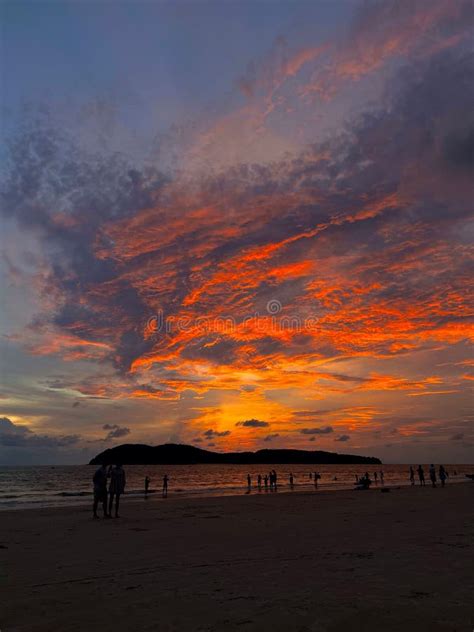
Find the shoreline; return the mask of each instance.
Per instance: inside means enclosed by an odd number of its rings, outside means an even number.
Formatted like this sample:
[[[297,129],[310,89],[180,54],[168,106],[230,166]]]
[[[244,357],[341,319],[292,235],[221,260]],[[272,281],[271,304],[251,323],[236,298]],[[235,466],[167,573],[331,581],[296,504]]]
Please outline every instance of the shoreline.
[[[339,494],[343,492],[357,492],[370,493],[379,492],[383,489],[396,490],[420,488],[419,484],[412,485],[408,482],[399,484],[385,485],[375,485],[366,490],[358,490],[353,486],[329,487],[319,484],[317,488],[310,485],[299,484],[305,489],[299,489],[297,484],[293,490],[287,484],[279,484],[277,492],[268,490],[253,488],[250,492],[243,486],[240,491],[235,490],[227,493],[223,489],[212,493],[196,491],[169,491],[167,497],[162,497],[161,490],[149,490],[149,497],[145,497],[144,492],[136,491],[121,496],[121,505],[128,504],[197,500],[250,497],[264,498],[276,495],[302,495],[309,496],[325,494]],[[83,509],[92,505],[93,499],[93,491],[69,496],[57,496],[61,498],[71,498],[70,503],[66,500],[62,503],[41,505],[39,500],[37,506],[30,506],[0,507],[0,517],[9,512],[16,513],[22,511],[56,510],[76,508]],[[455,485],[474,485],[474,481],[464,480],[453,480],[447,483],[445,489]],[[431,483],[427,480],[426,489],[431,488]],[[79,500],[73,501],[74,497]]]
[[[364,631],[470,632],[474,623],[472,562],[474,557],[474,485],[453,485],[442,488],[397,488],[388,493],[345,491],[297,492],[199,498],[167,498],[168,502],[122,503],[120,519],[92,520],[90,507],[29,509],[2,512],[0,523],[0,560],[3,608],[2,628],[11,632],[78,632],[87,629],[183,632],[226,631],[327,632]]]

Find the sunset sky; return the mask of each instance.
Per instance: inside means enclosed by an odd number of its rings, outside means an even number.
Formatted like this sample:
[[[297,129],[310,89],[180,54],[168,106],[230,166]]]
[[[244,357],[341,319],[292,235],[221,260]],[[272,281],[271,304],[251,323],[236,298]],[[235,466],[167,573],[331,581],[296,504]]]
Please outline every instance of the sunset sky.
[[[387,462],[474,461],[472,321],[472,173],[474,140],[472,35],[472,2],[449,0],[363,2],[349,1],[207,2],[16,2],[1,3],[2,203],[0,341],[2,389],[0,395],[0,463],[81,463],[114,444],[182,442],[218,451],[286,447],[375,455]]]

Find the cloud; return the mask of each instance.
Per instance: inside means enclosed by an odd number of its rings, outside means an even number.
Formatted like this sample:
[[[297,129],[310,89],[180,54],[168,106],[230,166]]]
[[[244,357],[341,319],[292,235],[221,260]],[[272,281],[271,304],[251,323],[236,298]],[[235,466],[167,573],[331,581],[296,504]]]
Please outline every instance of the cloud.
[[[311,428],[304,428],[299,431],[301,434],[306,435],[322,435],[329,434],[333,432],[333,428],[330,426],[325,426],[327,427],[323,427],[317,428],[319,427]]]
[[[274,439],[279,437],[281,435],[278,433],[275,433],[267,435],[264,439],[265,442],[270,442]]]
[[[228,430],[224,431],[216,431],[212,429],[209,429],[204,432],[203,433],[204,436],[210,439],[221,437],[225,437],[230,435],[231,431]]]
[[[79,435],[56,435],[38,434],[31,430],[28,426],[15,424],[7,416],[0,418],[0,445],[7,447],[29,448],[33,447],[42,448],[57,448],[73,446],[79,442],[81,438]]]
[[[254,428],[260,428],[267,427],[270,425],[268,422],[255,419],[248,419],[250,420],[241,421],[236,423],[235,425],[238,426]]]
[[[144,173],[121,158],[102,157],[93,161],[47,126],[32,129],[17,140],[15,168],[4,186],[4,208],[54,247],[55,259],[48,262],[42,294],[57,296],[22,336],[32,353],[109,362],[130,379],[127,391],[135,397],[171,400],[179,397],[169,378],[170,371],[181,373],[181,390],[206,382],[206,388],[219,388],[221,380],[193,374],[193,363],[237,364],[244,346],[256,364],[277,352],[290,356],[298,353],[298,341],[305,336],[328,356],[335,353],[351,355],[367,351],[380,357],[442,340],[463,340],[468,333],[464,323],[465,300],[461,291],[466,273],[462,245],[455,249],[444,240],[446,223],[463,221],[463,203],[457,205],[456,217],[448,209],[450,191],[424,187],[432,172],[439,174],[438,183],[462,179],[464,172],[454,159],[449,179],[443,171],[452,144],[468,146],[472,127],[462,94],[469,90],[470,67],[465,57],[445,54],[405,69],[386,98],[391,104],[355,118],[349,130],[321,144],[310,146],[289,159],[258,168],[246,164],[194,183],[191,198],[179,178],[170,182],[156,172]],[[317,327],[306,332],[268,327],[269,315],[251,323],[244,319],[276,289],[285,299],[285,310],[301,319],[318,305]],[[148,336],[147,321],[159,294],[164,312],[175,321],[186,318],[192,324],[185,331],[176,327],[168,335]],[[237,323],[233,331],[204,331],[193,323],[200,313],[231,317]],[[326,378],[341,385],[328,388],[377,388],[383,381],[326,372]],[[153,366],[159,379],[153,386],[140,381],[140,371]],[[423,295],[419,296],[418,269],[421,253],[426,270]],[[453,292],[461,302],[456,313],[447,307]],[[392,143],[380,143],[386,129],[394,129]],[[225,211],[230,202],[240,209],[230,218]],[[408,240],[402,236],[415,223],[418,231]],[[420,164],[415,182],[409,164]],[[440,73],[447,79],[448,89],[439,87]],[[163,194],[168,203],[157,206],[156,199]],[[444,282],[438,264],[440,258],[447,264],[443,266]],[[464,189],[459,181],[456,194],[460,198]],[[295,383],[303,380],[302,374],[294,374]],[[77,182],[88,183],[78,193]],[[396,139],[409,138],[411,142],[400,144]],[[446,100],[447,93],[460,97]],[[59,214],[49,209],[66,208]]]
[[[114,439],[123,437],[127,435],[131,432],[129,428],[120,426],[116,424],[104,424],[102,429],[110,431],[102,441],[108,441]]]
[[[341,435],[335,439],[335,441],[340,442],[345,442],[350,440],[350,436],[348,435],[343,434]]]

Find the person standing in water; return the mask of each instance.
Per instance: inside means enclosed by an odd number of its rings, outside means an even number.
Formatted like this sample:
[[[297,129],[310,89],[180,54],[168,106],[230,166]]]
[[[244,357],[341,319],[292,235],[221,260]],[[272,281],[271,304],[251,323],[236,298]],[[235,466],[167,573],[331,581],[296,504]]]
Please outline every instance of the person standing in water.
[[[374,479],[376,486],[378,483],[378,477],[377,472],[374,472]]]
[[[414,470],[412,466],[410,466],[409,475],[409,479],[410,481],[412,486],[416,485],[415,484],[415,474]]]
[[[149,489],[149,487],[151,480],[147,475],[145,478],[144,488],[145,490],[145,496],[147,496]]]
[[[262,483],[262,476],[259,474],[258,473],[257,482],[258,490],[261,491]]]
[[[379,472],[380,476],[381,484],[384,485],[384,472],[382,471]]]
[[[126,482],[125,473],[121,465],[116,465],[110,472],[110,477],[111,479],[109,487],[109,515],[111,515],[113,503],[115,498],[115,518],[119,517],[118,510],[119,512],[120,496],[124,493]]]
[[[94,473],[93,480],[94,501],[93,504],[93,518],[99,518],[97,512],[99,501],[102,505],[104,519],[109,517],[107,510],[107,469],[105,464],[102,464],[98,470]]]
[[[290,487],[292,490],[294,486],[294,482],[293,473],[290,473],[289,478]]]
[[[251,488],[251,477],[249,473],[247,476],[247,481],[248,489],[250,492]]]
[[[167,474],[165,474],[163,478],[163,482],[162,495],[163,498],[167,497],[168,493],[168,481],[169,479]]]
[[[425,486],[425,479],[423,467],[420,464],[417,469],[418,476],[419,478],[420,486]]]
[[[429,470],[430,479],[431,481],[433,489],[435,486],[436,488],[436,470],[434,464],[431,464]]]

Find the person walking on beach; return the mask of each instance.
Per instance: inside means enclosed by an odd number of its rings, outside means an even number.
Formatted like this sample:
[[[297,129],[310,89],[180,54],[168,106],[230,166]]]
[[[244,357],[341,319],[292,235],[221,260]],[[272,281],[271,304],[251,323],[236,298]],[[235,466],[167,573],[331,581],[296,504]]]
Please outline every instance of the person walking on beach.
[[[382,471],[380,471],[380,478],[382,486],[384,485],[384,472]]]
[[[321,477],[319,473],[318,472],[314,472],[314,485],[316,489],[318,486],[318,482]]]
[[[409,475],[409,479],[411,483],[412,486],[415,485],[415,474],[414,470],[412,466],[410,466]]]
[[[126,482],[125,473],[121,465],[117,465],[111,469],[110,474],[109,497],[109,516],[111,516],[113,503],[115,498],[115,518],[119,517],[118,510],[119,512],[120,496],[124,493]]]
[[[443,465],[440,465],[439,468],[439,478],[441,482],[441,486],[443,487],[445,486],[445,482],[447,477],[447,473]]]
[[[248,491],[249,490],[250,492],[251,488],[251,477],[249,473],[247,476]]]
[[[420,486],[425,486],[425,479],[423,467],[420,464],[417,469],[418,476],[419,478]]]
[[[148,495],[149,487],[151,480],[147,475],[145,478],[144,488],[145,490],[145,496],[147,496]]]
[[[430,479],[431,481],[433,489],[435,486],[436,488],[436,470],[434,464],[431,464],[429,470]]]
[[[269,479],[270,491],[273,491],[274,483],[273,471],[270,471],[269,474]]]
[[[257,482],[258,490],[261,491],[262,483],[262,476],[259,474],[258,473]]]
[[[265,475],[264,478],[264,483],[265,491],[268,491],[268,475]]]
[[[374,479],[376,486],[378,483],[378,477],[377,472],[374,472]]]
[[[292,490],[294,486],[294,482],[293,473],[290,473],[289,478],[290,487]]]
[[[167,474],[165,474],[163,478],[162,497],[165,498],[167,497],[168,493],[168,483],[169,479]]]
[[[105,519],[109,517],[107,510],[107,469],[105,464],[102,464],[98,470],[95,473],[93,477],[93,489],[94,493],[93,510],[93,518],[99,518],[97,511],[99,502],[102,504],[104,517]]]
[[[274,490],[277,491],[277,474],[275,470],[273,470],[273,476]]]

